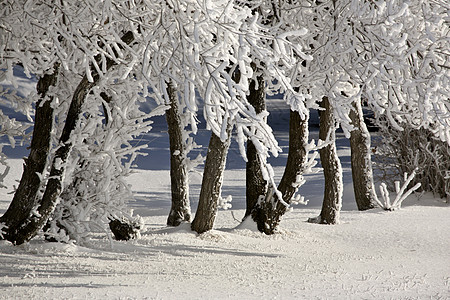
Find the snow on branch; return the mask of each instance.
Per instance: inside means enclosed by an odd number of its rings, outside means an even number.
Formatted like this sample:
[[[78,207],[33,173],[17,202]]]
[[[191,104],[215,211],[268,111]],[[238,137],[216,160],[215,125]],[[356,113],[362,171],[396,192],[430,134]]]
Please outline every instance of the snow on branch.
[[[0,223],[0,239],[5,239],[4,234],[6,234],[6,232],[2,230],[5,228],[7,228],[7,227],[4,223]]]
[[[400,181],[395,181],[395,187],[396,197],[392,203],[390,197],[387,187],[386,183],[381,183],[380,188],[381,195],[383,202],[376,198],[375,199],[378,205],[385,210],[393,211],[401,208],[402,202],[412,193],[418,189],[422,184],[418,183],[410,189],[407,189],[410,183],[416,175],[416,171],[415,170],[408,176],[406,172],[404,174],[404,182],[402,186],[400,186]]]

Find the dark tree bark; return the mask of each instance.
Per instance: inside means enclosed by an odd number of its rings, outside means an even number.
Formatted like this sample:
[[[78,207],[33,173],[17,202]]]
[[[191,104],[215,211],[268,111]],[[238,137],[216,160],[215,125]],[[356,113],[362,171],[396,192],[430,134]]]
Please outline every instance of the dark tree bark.
[[[138,224],[127,219],[120,219],[122,220],[117,219],[111,220],[109,223],[110,230],[112,231],[116,240],[122,240],[126,241],[132,239],[136,239],[139,235],[139,231],[141,230],[141,226]]]
[[[72,145],[69,141],[71,134],[75,128],[80,116],[82,106],[90,90],[98,83],[100,76],[96,71],[95,68],[91,68],[93,81],[89,81],[87,75],[85,75],[75,90],[67,115],[62,134],[59,141],[61,146],[56,151],[55,156],[52,162],[48,181],[39,206],[37,209],[37,214],[33,214],[29,216],[18,225],[18,229],[11,238],[15,244],[21,244],[30,240],[46,223],[49,217],[53,211],[56,205],[57,199],[61,192],[63,175],[65,170],[65,165]],[[122,41],[127,44],[131,43],[134,39],[132,32],[126,32],[122,38]],[[108,70],[115,64],[115,60],[107,59],[106,68]]]
[[[298,177],[303,174],[307,158],[307,154],[306,147],[308,143],[308,123],[309,115],[302,119],[299,113],[291,110],[290,112],[289,135],[289,148],[287,161],[283,176],[278,187],[278,191],[282,194],[282,198],[288,205],[298,188],[296,184]],[[280,200],[277,195],[272,192],[273,188],[270,187],[263,202],[255,207],[252,212],[252,218],[257,224],[258,230],[267,234],[273,234],[279,224],[281,218],[285,213],[287,208]]]
[[[357,102],[353,103],[353,108],[350,112],[349,116],[351,120],[352,124],[355,128],[351,133],[350,139],[351,151],[351,161],[353,184],[355,198],[359,211],[367,210],[375,207],[374,205],[376,197],[373,179],[370,145],[370,134],[364,122],[362,109],[360,100]]]
[[[17,233],[20,229],[20,227],[29,217],[34,207],[38,204],[37,193],[41,183],[41,178],[36,174],[42,174],[46,165],[49,152],[50,142],[50,138],[53,122],[53,110],[51,106],[52,96],[46,98],[49,88],[56,85],[59,71],[59,66],[56,64],[52,73],[47,74],[40,78],[37,84],[37,91],[40,96],[40,98],[36,105],[35,119],[30,149],[30,155],[25,159],[24,168],[21,180],[10,205],[5,213],[0,219],[0,223],[4,223],[7,227],[4,231],[6,231],[4,238],[15,244]]]
[[[323,169],[325,180],[324,196],[321,213],[318,217],[307,220],[312,223],[329,224],[335,224],[339,223],[339,218],[342,201],[342,195],[343,191],[342,184],[342,170],[340,161],[337,155],[335,141],[335,123],[332,104],[331,106],[328,98],[324,97],[319,106],[324,109],[319,112],[320,120],[319,136],[320,140],[329,142],[330,144],[320,149],[320,158]]]
[[[263,176],[261,168],[261,162],[255,146],[251,140],[248,140],[246,153],[247,157],[246,170],[246,210],[244,219],[250,215],[255,207],[260,196],[266,195],[267,191],[267,183]],[[265,82],[264,77],[261,75],[256,78],[257,82],[251,80],[249,87],[249,94],[247,98],[248,102],[254,107],[256,113],[259,114],[265,110]]]
[[[206,158],[198,207],[191,228],[198,233],[201,233],[212,230],[217,212],[218,201],[221,193],[221,189],[223,178],[223,174],[225,167],[226,159],[231,139],[231,126],[228,124],[227,133],[227,138],[224,142],[215,134],[211,132],[211,136],[208,148],[208,152]]]
[[[183,140],[182,130],[183,130],[180,116],[181,112],[180,111],[176,92],[172,83],[168,83],[167,92],[170,99],[170,107],[166,112],[166,118],[168,126],[168,130],[170,147],[170,169],[171,185],[172,203],[170,212],[167,221],[167,225],[172,226],[178,226],[184,221],[190,222],[191,218],[191,212],[189,198],[189,190],[188,173],[186,161],[186,146]]]
[[[28,218],[16,235],[16,244],[21,244],[30,240],[37,232],[40,228],[44,226],[55,207],[57,198],[60,195],[62,187],[62,179],[65,169],[65,164],[72,145],[69,141],[70,135],[75,128],[81,112],[81,107],[88,93],[98,80],[98,75],[95,81],[90,83],[85,75],[82,80],[75,90],[60,140],[60,146],[56,151],[55,156],[52,162],[49,178],[39,207],[38,208],[38,215],[33,215]]]

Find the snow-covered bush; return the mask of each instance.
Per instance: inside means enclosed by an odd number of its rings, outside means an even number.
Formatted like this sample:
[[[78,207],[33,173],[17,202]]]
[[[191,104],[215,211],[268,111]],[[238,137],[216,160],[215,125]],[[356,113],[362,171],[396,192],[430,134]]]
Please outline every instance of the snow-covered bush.
[[[132,82],[124,81],[120,82],[108,83],[94,89],[83,109],[84,113],[77,128],[72,136],[74,146],[70,156],[66,172],[64,188],[60,202],[56,208],[50,224],[50,230],[46,234],[57,239],[66,240],[65,234],[79,243],[85,242],[91,232],[102,231],[111,238],[109,230],[111,221],[118,220],[124,220],[128,223],[134,223],[142,229],[143,225],[138,217],[133,217],[132,212],[127,207],[127,202],[133,198],[132,193],[124,179],[132,172],[131,168],[136,157],[141,154],[140,149],[147,147],[145,144],[136,146],[133,142],[134,138],[150,130],[152,121],[150,119],[152,115],[164,113],[165,107],[158,106],[151,112],[147,114],[139,110],[139,100],[146,101],[139,96],[139,90]],[[106,92],[110,97],[106,101],[100,95]]]
[[[378,122],[381,134],[375,151],[376,157],[375,162],[377,167],[380,171],[380,177],[382,181],[388,182],[393,182],[405,173],[409,174],[415,170],[416,175],[410,185],[421,184],[420,190],[425,191],[429,191],[442,198],[450,199],[450,181],[449,177],[450,163],[450,145],[436,138],[432,132],[424,128],[416,129],[411,126],[405,125],[401,131],[388,127],[386,122]],[[392,191],[393,185],[387,185]]]

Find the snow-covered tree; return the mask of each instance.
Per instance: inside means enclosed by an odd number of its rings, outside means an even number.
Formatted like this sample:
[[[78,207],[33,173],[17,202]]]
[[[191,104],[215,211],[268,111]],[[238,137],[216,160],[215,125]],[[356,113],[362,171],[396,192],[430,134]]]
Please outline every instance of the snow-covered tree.
[[[55,73],[52,84],[42,84],[47,96],[37,108],[35,123],[35,130],[44,127],[33,135],[33,141],[40,142],[35,148],[44,152],[38,157],[30,155],[27,161],[27,166],[32,166],[37,160],[40,164],[39,169],[29,173],[35,180],[25,196],[17,195],[2,219],[7,227],[7,238],[16,243],[21,243],[31,238],[45,224],[60,200],[59,194],[72,183],[70,171],[66,168],[76,152],[72,152],[74,146],[83,145],[85,141],[72,133],[85,125],[93,126],[96,122],[83,122],[83,119],[90,120],[99,119],[82,115],[86,99],[93,105],[97,101],[99,107],[103,100],[95,93],[94,88],[102,90],[108,82],[108,75],[114,68],[115,85],[118,79],[126,78],[130,71],[131,56],[124,55],[124,49],[129,49],[135,35],[131,31],[124,28],[124,22],[112,22],[113,16],[118,14],[123,21],[120,6],[114,6],[109,3],[65,1],[46,1],[24,2],[20,4],[2,1],[2,21],[1,25],[3,42],[0,51],[1,62],[5,69],[7,79],[13,82],[12,69],[14,65],[20,63],[27,75],[34,74],[41,78],[39,82]],[[122,169],[110,169],[103,169],[104,180],[115,180],[122,175]],[[116,211],[121,211],[124,207],[112,202],[106,205]],[[134,157],[135,148],[127,153],[123,148],[121,154]],[[118,190],[116,185],[106,183],[105,188],[111,188],[110,192]],[[39,122],[39,109],[48,108],[43,117]],[[125,163],[109,149],[116,163]],[[140,130],[133,130],[133,135],[149,129],[142,125]],[[122,89],[118,91],[118,95],[128,93],[122,84]],[[102,147],[109,148],[108,141],[102,140]],[[45,134],[49,139],[40,139],[39,134]],[[86,220],[90,221],[91,215],[85,215]],[[50,142],[53,150],[48,151]],[[92,201],[92,206],[100,201]],[[57,67],[59,74],[53,71]],[[118,109],[127,109],[126,105]]]
[[[403,176],[405,172],[409,174],[416,171],[413,183],[421,183],[421,190],[432,191],[441,197],[447,197],[450,189],[448,178],[448,165],[450,116],[449,85],[450,63],[448,50],[450,46],[448,20],[448,6],[441,2],[411,1],[404,8],[404,12],[399,16],[396,35],[392,35],[392,39],[397,38],[402,40],[402,47],[395,49],[387,44],[379,47],[381,55],[389,57],[389,61],[383,66],[371,66],[379,75],[379,80],[370,85],[371,96],[378,102],[381,110],[378,114],[378,125],[381,129],[383,138],[377,150],[379,166],[385,173],[384,180],[389,179],[394,181]]]
[[[209,149],[214,149],[218,151],[209,151],[207,155],[225,159],[232,127],[236,129],[239,147],[245,160],[247,159],[244,145],[245,141],[251,141],[258,153],[258,158],[261,162],[261,171],[265,181],[274,186],[273,172],[269,164],[265,160],[270,150],[276,156],[279,149],[270,129],[265,120],[267,113],[262,110],[256,110],[247,97],[251,93],[250,84],[257,82],[265,82],[261,78],[271,78],[266,82],[268,91],[285,92],[287,96],[300,98],[305,97],[294,91],[286,72],[295,64],[294,52],[299,56],[304,56],[301,49],[290,42],[286,37],[297,36],[302,32],[283,33],[269,30],[262,24],[257,12],[247,5],[241,6],[227,2],[227,11],[218,5],[220,19],[212,22],[218,24],[228,24],[214,29],[212,43],[221,43],[220,54],[208,57],[208,69],[216,65],[215,71],[208,71],[212,75],[208,80],[207,88],[204,95],[205,107],[204,113],[208,126],[212,131]],[[226,161],[219,162],[207,156],[198,211],[192,225],[194,230],[201,232],[211,229],[213,224],[220,195],[221,175]],[[251,86],[252,89],[262,88],[259,86]],[[215,61],[211,61],[214,56]]]
[[[423,128],[429,130],[439,139],[449,143],[450,120],[449,91],[449,42],[448,7],[442,3],[416,0],[411,2],[393,1],[386,4],[380,3],[378,10],[384,17],[381,22],[372,28],[367,25],[365,30],[366,38],[365,43],[372,45],[370,49],[378,54],[368,63],[364,74],[366,85],[365,91],[369,101],[375,108],[376,112],[385,116],[390,126],[401,131],[402,124],[406,124],[418,129]],[[371,28],[370,35],[366,32]]]
[[[321,100],[320,105],[321,109],[319,114],[320,118],[320,122],[319,137],[320,141],[329,141],[324,145],[320,145],[320,158],[323,169],[325,180],[324,196],[321,213],[318,217],[310,218],[307,222],[325,224],[335,224],[339,223],[340,212],[342,204],[343,186],[342,173],[342,169],[340,161],[337,155],[335,131],[336,131],[336,126],[335,111],[327,97],[325,97]]]
[[[23,212],[19,233],[12,234],[10,239],[17,243],[28,240],[43,226],[54,211],[57,204],[61,200],[55,222],[73,235],[79,232],[79,228],[99,220],[99,227],[104,228],[106,217],[112,215],[113,204],[102,207],[109,199],[107,195],[122,190],[121,178],[126,172],[120,166],[126,156],[133,160],[136,149],[125,150],[128,138],[149,128],[135,109],[130,109],[130,102],[151,96],[158,105],[167,106],[172,102],[168,94],[170,82],[183,104],[185,125],[196,131],[196,113],[195,92],[199,92],[204,101],[204,114],[214,139],[226,144],[231,136],[231,128],[236,127],[241,150],[247,136],[255,143],[260,154],[265,155],[270,151],[276,155],[279,149],[270,129],[265,122],[265,114],[258,115],[246,99],[249,81],[254,75],[249,53],[260,62],[264,61],[264,73],[278,81],[271,83],[272,88],[292,95],[294,92],[279,63],[290,63],[287,52],[297,51],[302,56],[301,50],[286,39],[290,34],[270,35],[257,23],[258,17],[253,15],[250,9],[228,1],[219,1],[200,3],[196,1],[157,1],[150,4],[145,1],[61,1],[25,2],[17,6],[3,0],[2,30],[7,33],[0,53],[7,77],[13,82],[12,69],[17,62],[23,65],[26,74],[34,74],[40,77],[50,74],[57,64],[58,71],[55,88],[49,88],[48,96],[43,102],[51,108],[55,116],[54,127],[51,131],[52,148],[46,156],[46,165],[38,177],[40,189],[24,200],[29,206]],[[113,143],[107,135],[122,128],[125,138]],[[85,172],[105,174],[103,182],[81,174]],[[267,46],[267,39],[277,43],[277,52]],[[210,176],[217,182],[213,185],[220,191],[220,176]],[[218,198],[206,196],[201,202],[217,202]],[[270,166],[266,165],[266,180],[272,180]],[[232,75],[239,69],[240,81],[234,81]],[[69,221],[84,225],[70,228]],[[101,189],[87,189],[91,184]],[[93,157],[102,158],[93,164]],[[205,185],[208,194],[213,190]],[[92,209],[92,201],[99,205]],[[114,100],[107,102],[104,95]],[[107,108],[101,114],[99,107]],[[122,209],[119,204],[114,211]],[[224,164],[224,160],[218,160],[219,164]],[[126,121],[131,117],[131,125]],[[207,214],[215,214],[214,209]]]
[[[0,219],[1,222],[7,224],[8,230],[6,235],[8,239],[14,239],[20,227],[36,204],[36,195],[38,192],[42,178],[37,174],[43,174],[48,158],[50,144],[53,114],[53,109],[51,106],[51,100],[45,98],[49,89],[55,85],[59,72],[57,67],[50,75],[46,74],[37,82],[37,91],[40,99],[36,102],[35,125],[33,129],[33,138],[31,142],[29,157],[25,159],[23,175],[10,206],[3,216]]]
[[[3,0],[1,4],[0,67],[3,76],[14,84],[13,66],[21,63],[26,74],[38,76],[38,90],[28,103],[36,103],[35,125],[31,150],[21,183],[24,188],[32,181],[33,188],[20,195],[20,186],[9,209],[0,220],[10,230],[6,237],[18,244],[30,239],[57,210],[49,224],[52,235],[59,235],[61,229],[80,242],[93,225],[105,231],[110,218],[131,217],[124,202],[130,195],[123,180],[139,150],[129,143],[135,136],[150,130],[150,123],[139,109],[139,101],[154,101],[152,114],[167,112],[171,144],[172,185],[173,205],[167,222],[173,226],[190,219],[187,173],[195,162],[188,159],[188,151],[196,146],[191,135],[196,133],[198,108],[195,95],[200,94],[203,104],[203,114],[211,134],[198,210],[191,227],[199,233],[212,229],[219,199],[226,156],[233,130],[244,160],[256,161],[261,190],[251,197],[252,214],[260,216],[259,230],[273,232],[307,169],[308,138],[306,126],[310,107],[318,107],[307,94],[311,93],[321,104],[324,123],[332,127],[322,129],[322,165],[338,166],[337,156],[333,154],[334,124],[340,124],[346,134],[362,148],[363,176],[371,174],[368,137],[365,133],[361,115],[361,96],[396,128],[403,122],[430,130],[443,141],[449,141],[448,73],[443,11],[421,2],[410,5],[396,0],[386,2],[352,1],[305,2],[302,6],[289,1],[260,3],[221,0],[200,2],[195,0],[160,1],[81,1],[51,0],[14,2]],[[267,93],[283,93],[291,109],[290,148],[287,169],[277,189],[273,177],[273,170],[266,160],[269,154],[276,155],[280,150],[266,120],[267,112],[253,103],[251,95],[263,94],[263,86]],[[342,187],[340,167],[334,167],[332,200],[338,213]],[[362,185],[365,196],[372,194],[373,186],[369,177]],[[246,157],[245,142],[256,151]],[[321,216],[321,222],[335,223],[339,220]],[[363,143],[351,135],[360,131]],[[302,47],[311,49],[308,56],[303,52]],[[408,37],[406,30],[415,34]]]
[[[401,123],[422,127],[433,128],[436,135],[445,141],[448,130],[448,88],[448,80],[446,64],[449,56],[445,54],[444,45],[449,41],[444,38],[447,30],[443,24],[444,8],[438,3],[431,5],[435,7],[434,13],[430,14],[430,5],[420,1],[393,1],[380,2],[350,1],[335,1],[313,2],[299,14],[299,19],[309,30],[307,43],[311,46],[314,60],[305,64],[302,80],[317,98],[328,97],[336,119],[352,142],[352,164],[354,176],[355,197],[359,208],[364,209],[372,207],[376,197],[371,176],[370,137],[361,122],[362,118],[360,107],[361,98],[365,99],[377,114],[384,114],[392,127],[399,128]],[[404,59],[410,55],[412,59]]]
[[[250,215],[257,224],[259,230],[267,234],[273,234],[292,200],[299,197],[295,195],[300,185],[304,184],[303,175],[308,169],[308,148],[312,145],[308,145],[308,128],[309,108],[315,106],[314,101],[309,100],[308,92],[299,85],[292,84],[298,75],[298,65],[312,58],[301,51],[296,53],[290,53],[290,64],[282,65],[295,91],[303,91],[303,95],[299,97],[290,91],[285,94],[285,99],[290,109],[289,136],[289,148],[287,164],[281,180],[276,188],[275,183],[264,179],[265,163],[265,157],[259,154],[251,140],[247,141],[247,169],[246,173],[247,185],[247,207],[245,217]],[[275,36],[288,34],[288,42],[298,46],[304,43],[298,43],[307,31],[296,23],[295,18],[301,8],[295,4],[283,2],[268,1],[266,2],[255,2],[252,9],[258,12],[260,18],[259,22],[270,32]],[[270,84],[274,79],[259,71],[260,75],[251,82],[248,98],[257,111],[263,112],[265,108],[265,93],[273,94],[281,91],[277,90],[265,89],[265,83]],[[276,41],[269,40],[267,46],[276,51],[281,50]],[[261,66],[264,70],[264,62]]]

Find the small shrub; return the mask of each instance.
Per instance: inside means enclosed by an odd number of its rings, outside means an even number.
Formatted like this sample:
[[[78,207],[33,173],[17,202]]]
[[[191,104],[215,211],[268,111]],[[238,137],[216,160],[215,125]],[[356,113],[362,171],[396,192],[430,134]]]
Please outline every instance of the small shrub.
[[[380,133],[380,137],[375,152],[375,161],[377,168],[382,172],[378,175],[382,181],[388,183],[387,188],[394,191],[394,182],[398,180],[404,173],[410,174],[414,171],[416,174],[410,183],[409,187],[415,186],[419,182],[421,185],[418,191],[432,192],[437,196],[450,200],[450,145],[436,138],[431,129],[422,128],[418,129],[411,126],[403,126],[403,131],[397,130],[387,125],[387,122],[379,121]]]

